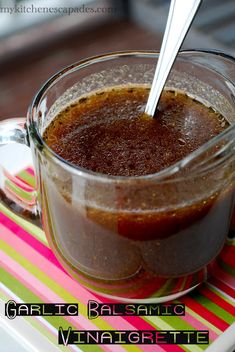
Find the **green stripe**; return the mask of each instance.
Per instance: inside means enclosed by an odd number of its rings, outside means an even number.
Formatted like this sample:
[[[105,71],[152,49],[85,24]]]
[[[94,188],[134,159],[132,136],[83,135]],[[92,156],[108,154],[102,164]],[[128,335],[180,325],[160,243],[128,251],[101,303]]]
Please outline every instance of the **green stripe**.
[[[208,289],[217,295],[225,301],[233,306],[235,306],[235,303],[228,297],[227,297],[225,293],[221,291],[215,286],[213,286],[209,283],[206,284],[207,288]]]
[[[15,214],[0,203],[0,211],[5,215],[8,217],[18,225],[31,234],[31,235],[44,244],[48,247],[49,247],[44,233],[40,228],[30,223],[19,216]]]
[[[27,201],[32,201],[34,194],[32,196],[32,192],[28,192],[24,190],[20,187],[16,185],[16,184],[9,180],[6,180],[5,183],[10,189],[14,194]]]
[[[187,275],[182,281],[180,288],[179,287],[179,292],[184,290],[187,279]]]
[[[11,300],[11,297],[5,293],[1,288],[0,291],[0,298],[3,302],[7,302],[10,298]]]
[[[3,276],[1,277],[2,283],[10,289],[20,298],[25,302],[36,303],[43,303],[41,299],[36,295],[33,293],[25,286],[13,276],[9,273],[3,269]],[[68,328],[69,323],[64,320],[65,319],[57,316],[53,317],[45,316],[44,319],[46,320],[56,328],[61,324],[64,328]]]
[[[234,321],[234,317],[229,313],[220,307],[216,304],[209,300],[209,299],[202,295],[194,295],[193,299],[209,310],[211,312],[229,324],[232,324]]]
[[[22,317],[22,319],[26,320],[30,325],[38,331],[52,343],[55,345],[57,345],[57,338],[49,329],[45,328],[39,320],[35,317],[28,317],[24,316],[26,317]],[[11,297],[8,293],[7,295],[2,291],[0,291],[0,296],[3,301],[6,302],[13,299],[13,293]],[[61,351],[66,351],[65,347],[63,346],[58,346]]]
[[[233,276],[235,276],[235,268],[233,268],[227,264],[220,258],[218,258],[218,263],[219,265],[223,270],[224,271],[229,274]]]
[[[152,294],[151,297],[160,297],[167,294],[167,292],[171,292],[171,290],[175,285],[175,280],[173,279],[168,279],[164,285],[159,289]]]
[[[37,319],[34,318],[36,317],[23,317],[23,319],[27,320],[30,324],[44,336],[48,338],[54,345],[58,346],[60,350],[66,352],[68,351],[68,347],[60,345],[57,344],[57,336],[53,336],[55,335],[49,330]],[[0,292],[0,296],[4,302],[6,302],[11,299],[13,299],[10,295],[6,296],[1,290]],[[128,351],[140,351],[140,349],[135,346],[126,346],[126,349],[124,345],[122,347]],[[95,352],[97,351],[96,346],[95,344],[94,346],[90,346],[90,351]],[[87,348],[86,350],[84,345],[84,351],[87,351]],[[81,345],[78,345],[79,348],[81,348]]]
[[[77,302],[77,298],[76,298],[70,294],[62,287],[54,281],[43,272],[26,259],[13,249],[5,243],[3,242],[2,248],[6,254],[7,254],[28,271],[60,297],[66,302]],[[99,329],[105,330],[110,330],[115,329],[111,325],[106,322],[100,317],[93,322]],[[83,304],[84,303],[79,302],[79,311],[81,315],[87,317],[87,305]],[[139,351],[139,348],[135,346],[128,346],[132,349],[129,351]]]
[[[34,188],[36,187],[36,180],[34,176],[33,176],[25,170],[23,170],[17,174],[21,179],[25,181],[25,183],[26,183]]]
[[[226,240],[226,245],[230,246],[233,245],[235,246],[235,239],[232,239],[230,238]]]
[[[164,316],[164,318],[158,317],[144,317],[144,321],[145,320],[152,325],[157,329],[159,328],[163,330],[171,329],[178,330],[195,330],[195,328],[190,324],[179,317],[175,316]],[[203,324],[219,335],[221,334],[221,331],[215,327],[210,323],[204,319],[187,307],[186,308],[186,312],[191,315],[193,316]],[[205,350],[208,346],[209,345],[204,345],[196,346],[195,350],[195,346],[192,346],[184,345],[184,350],[187,351],[194,351],[198,350],[199,347],[201,351]],[[181,303],[180,302],[176,300],[175,302]],[[210,343],[212,342],[210,339]]]
[[[3,242],[3,246],[2,247],[5,253],[11,257],[13,259],[25,269],[33,275],[45,285],[48,287],[55,293],[59,296],[66,302],[76,302],[77,300],[75,297],[70,294],[62,287],[54,281],[43,272],[34,265],[32,263],[22,256],[7,244]],[[112,328],[109,325],[104,322],[103,321],[100,325],[99,319],[95,319],[98,324],[95,324],[104,330]],[[80,313],[85,316],[86,316],[87,308],[85,305],[80,302],[79,303]]]
[[[184,347],[185,351],[190,352],[200,352],[204,350],[209,347],[209,345],[179,345],[182,349],[182,346]]]
[[[39,297],[35,295],[24,286],[14,277],[10,274],[4,270],[4,274],[2,278],[2,281],[4,285],[5,285],[13,291],[23,302],[38,303],[43,303]],[[68,329],[69,326],[74,327],[72,328],[76,329],[71,323],[66,321],[61,317],[54,316],[52,317],[44,316],[43,319],[44,319],[57,329],[60,325],[63,329]],[[91,352],[102,351],[102,350],[99,346],[79,345],[79,349],[80,348],[86,352],[86,351]],[[53,343],[57,345],[57,338],[55,338],[52,334],[50,339]],[[66,347],[65,347],[61,350],[67,351]],[[28,319],[31,324],[32,318]],[[45,330],[43,329],[42,328],[43,334],[45,334]],[[48,331],[48,328],[47,330],[45,326],[46,331]]]
[[[65,351],[64,352],[68,351],[65,346],[59,345],[58,345],[57,340],[57,336],[54,336],[54,334],[52,332],[42,325],[42,324],[38,319],[30,317],[24,317],[25,320],[38,331],[44,336],[47,337],[50,342],[54,345],[58,346],[61,351]]]
[[[178,345],[187,352],[202,352],[204,349],[209,347],[209,345],[205,345],[205,347],[202,345]]]

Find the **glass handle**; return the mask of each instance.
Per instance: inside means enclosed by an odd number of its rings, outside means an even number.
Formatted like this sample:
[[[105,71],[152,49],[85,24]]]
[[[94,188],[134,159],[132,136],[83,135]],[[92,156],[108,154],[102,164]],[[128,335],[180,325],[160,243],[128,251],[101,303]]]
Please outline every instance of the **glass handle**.
[[[0,193],[0,200],[5,206],[16,214],[36,225],[41,227],[41,225],[38,208],[37,201],[37,192],[35,187],[35,189],[23,182],[22,180],[15,176],[10,174],[3,166],[1,166]],[[4,120],[0,122],[0,145],[4,145],[8,144],[15,143],[23,144],[29,147],[29,143],[27,131],[26,126],[26,118],[15,118],[13,119]]]

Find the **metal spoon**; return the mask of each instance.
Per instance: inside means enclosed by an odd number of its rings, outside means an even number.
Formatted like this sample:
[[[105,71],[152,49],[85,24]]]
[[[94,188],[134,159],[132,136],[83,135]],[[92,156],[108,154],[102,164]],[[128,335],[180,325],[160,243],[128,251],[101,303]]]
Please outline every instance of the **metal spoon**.
[[[154,76],[153,81],[147,103],[145,110],[145,113],[153,117],[164,86],[168,76],[179,50],[184,39],[190,27],[194,17],[202,1],[203,0],[171,0],[170,8],[165,31],[160,52],[159,57]]]

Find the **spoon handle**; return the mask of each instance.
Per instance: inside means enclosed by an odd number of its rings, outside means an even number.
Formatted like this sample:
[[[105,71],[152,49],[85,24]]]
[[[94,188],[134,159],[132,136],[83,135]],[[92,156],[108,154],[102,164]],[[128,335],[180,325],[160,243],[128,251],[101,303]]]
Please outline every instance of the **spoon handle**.
[[[182,43],[192,22],[195,15],[202,0],[189,0],[185,1],[179,0],[171,0],[170,8],[165,31],[160,52],[159,57],[152,84],[146,107],[145,109],[145,113],[153,117],[161,94],[167,78]]]

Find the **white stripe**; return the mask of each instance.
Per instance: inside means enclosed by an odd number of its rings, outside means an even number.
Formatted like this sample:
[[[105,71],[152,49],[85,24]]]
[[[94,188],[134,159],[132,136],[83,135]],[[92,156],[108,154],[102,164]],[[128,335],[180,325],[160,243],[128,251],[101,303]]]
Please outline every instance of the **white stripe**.
[[[208,282],[207,281],[207,285],[213,288],[214,290],[219,292],[225,297],[234,303],[235,303],[235,299],[229,295],[227,294],[223,291],[219,289],[219,288]]]

